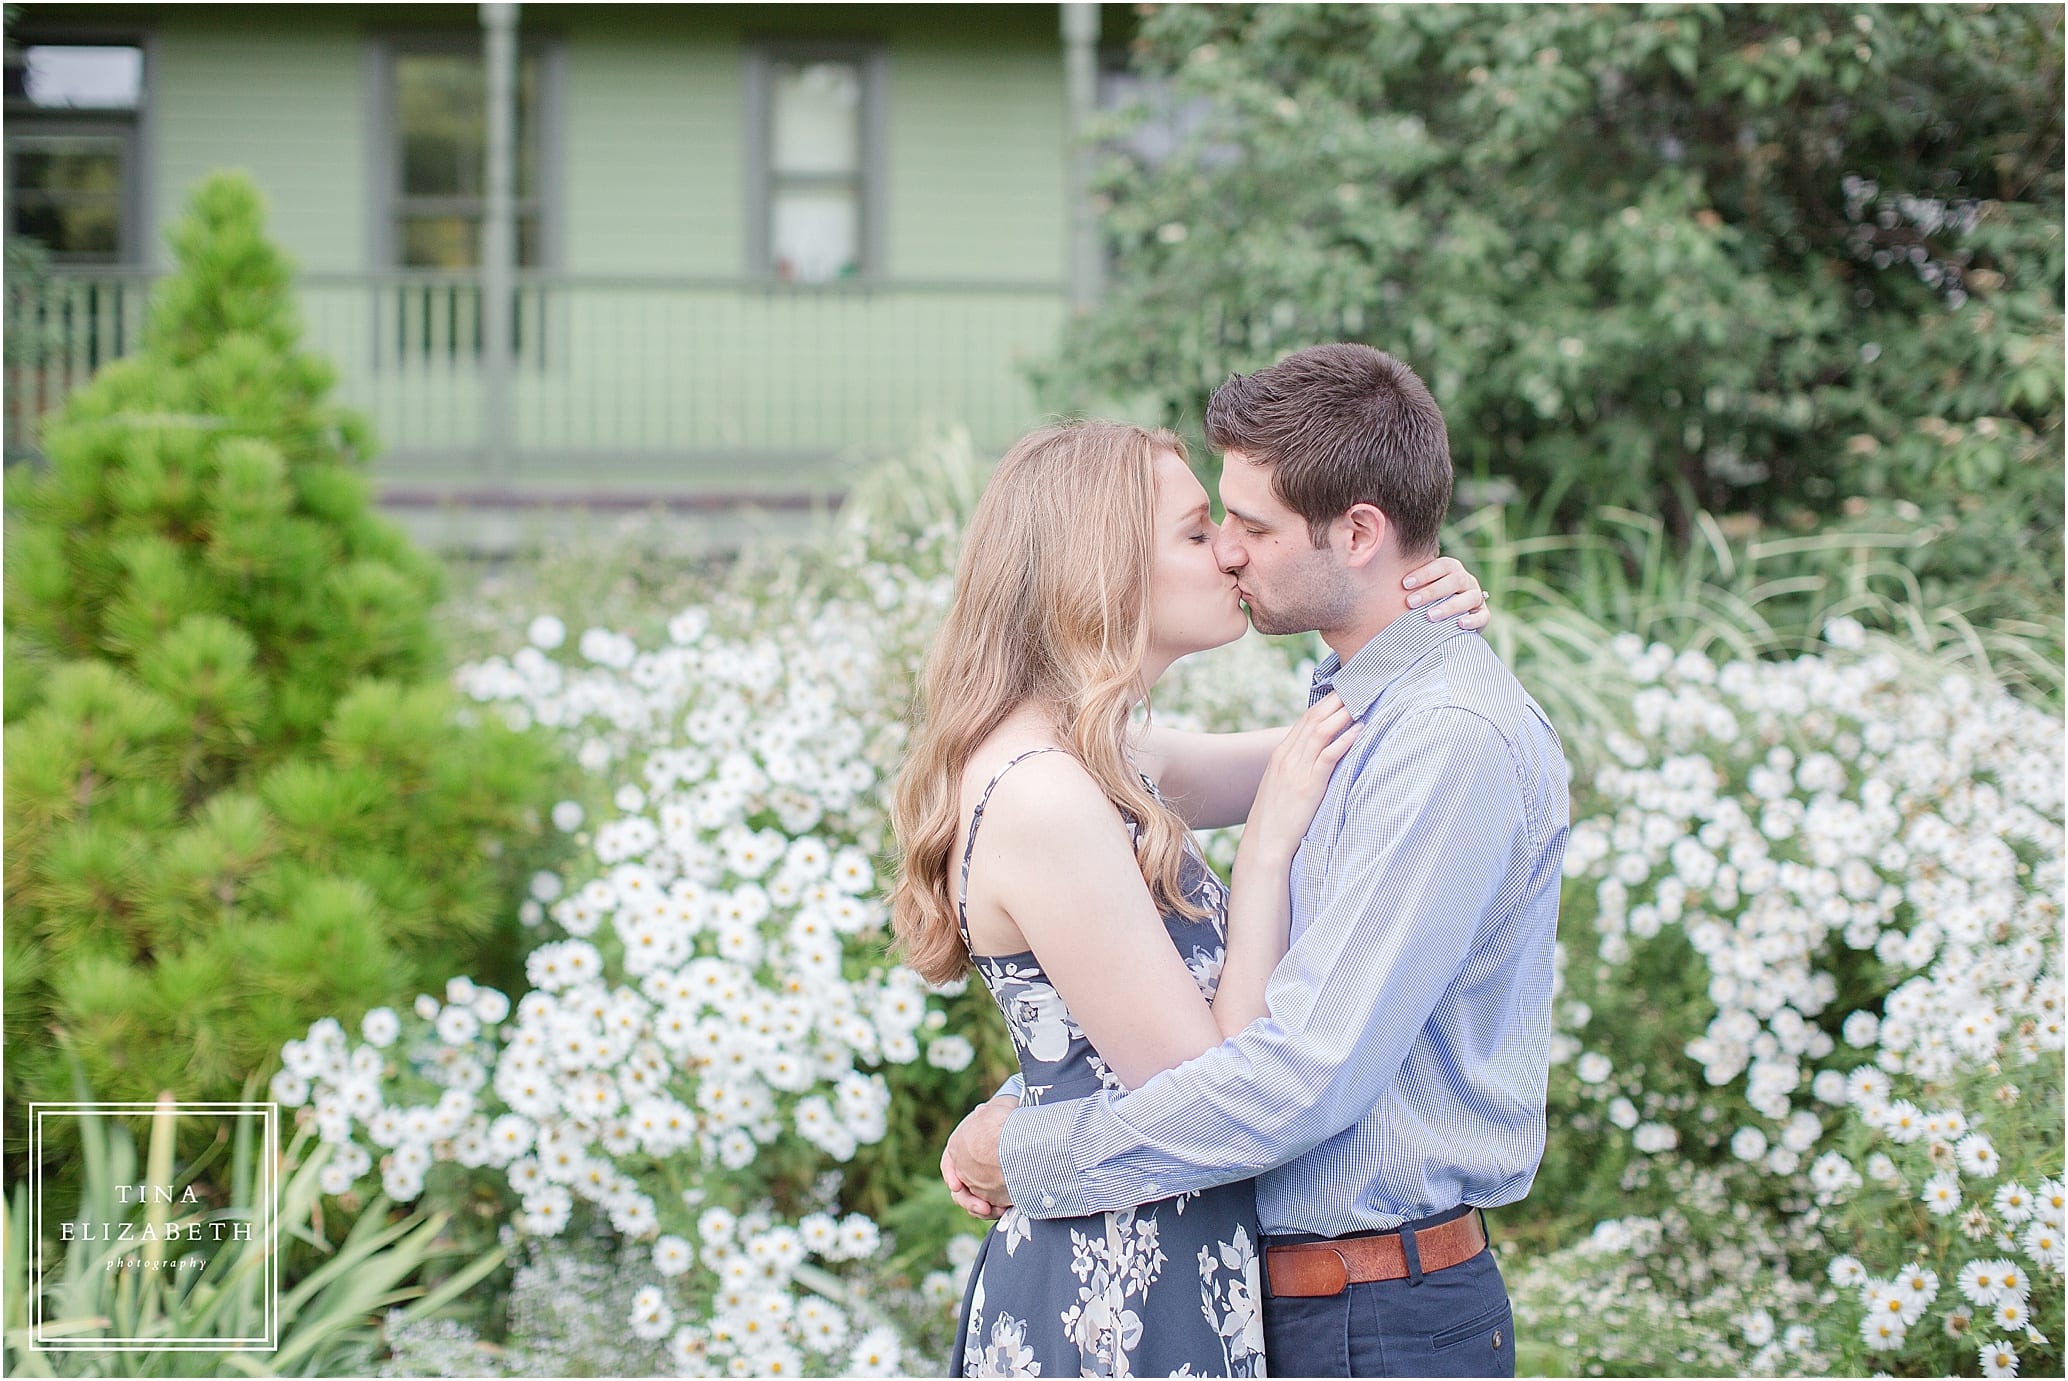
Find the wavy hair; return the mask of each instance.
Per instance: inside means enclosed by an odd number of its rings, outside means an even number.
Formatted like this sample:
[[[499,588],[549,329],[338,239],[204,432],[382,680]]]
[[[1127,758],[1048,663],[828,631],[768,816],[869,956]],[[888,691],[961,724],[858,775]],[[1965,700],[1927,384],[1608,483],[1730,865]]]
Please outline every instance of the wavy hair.
[[[1157,451],[1186,452],[1176,434],[1114,422],[1086,421],[1043,427],[1022,438],[1002,457],[967,526],[951,604],[923,671],[910,750],[893,790],[891,818],[901,857],[890,899],[893,930],[902,959],[930,982],[947,982],[965,971],[969,957],[956,920],[961,782],[973,752],[1013,710],[1032,699],[1058,706],[1056,733],[1116,807],[1141,823],[1137,864],[1158,905],[1196,919],[1203,913],[1186,899],[1180,879],[1187,826],[1145,786],[1123,751],[1129,712],[1149,690],[1142,678],[1147,645]]]

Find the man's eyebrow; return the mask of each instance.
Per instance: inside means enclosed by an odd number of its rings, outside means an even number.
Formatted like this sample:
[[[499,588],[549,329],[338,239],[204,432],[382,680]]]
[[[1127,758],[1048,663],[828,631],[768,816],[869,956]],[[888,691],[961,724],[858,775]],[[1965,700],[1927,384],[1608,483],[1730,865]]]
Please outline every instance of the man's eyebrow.
[[[1249,525],[1261,528],[1267,525],[1260,520],[1239,509],[1224,504],[1224,510],[1227,515]]]

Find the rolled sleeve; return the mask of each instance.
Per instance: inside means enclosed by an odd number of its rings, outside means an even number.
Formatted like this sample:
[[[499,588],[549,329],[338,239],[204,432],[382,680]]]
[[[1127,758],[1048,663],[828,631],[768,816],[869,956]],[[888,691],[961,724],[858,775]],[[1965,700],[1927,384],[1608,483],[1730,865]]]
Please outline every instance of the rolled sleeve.
[[[1490,722],[1469,710],[1446,705],[1417,712],[1395,723],[1357,768],[1333,817],[1343,823],[1333,840],[1310,835],[1302,849],[1325,848],[1327,861],[1312,909],[1266,991],[1271,1015],[1184,1065],[1159,1073],[1137,1090],[1012,1112],[1001,1135],[1000,1162],[1015,1205],[1044,1219],[1124,1208],[1250,1176],[1294,1159],[1363,1119],[1394,1084],[1407,1054],[1471,954],[1480,926],[1530,845],[1517,767],[1507,741]]]

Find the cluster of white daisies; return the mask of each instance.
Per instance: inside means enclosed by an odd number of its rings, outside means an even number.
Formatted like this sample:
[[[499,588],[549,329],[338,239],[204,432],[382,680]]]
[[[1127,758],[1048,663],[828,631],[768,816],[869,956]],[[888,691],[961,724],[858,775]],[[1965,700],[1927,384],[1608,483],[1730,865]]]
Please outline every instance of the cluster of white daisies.
[[[517,654],[461,669],[461,689],[517,725],[544,724],[571,736],[581,765],[614,786],[606,819],[573,800],[552,807],[552,820],[583,848],[576,867],[535,877],[519,918],[541,936],[524,961],[531,989],[516,1002],[462,977],[416,1002],[413,1026],[386,1008],[367,1014],[356,1044],[328,1018],[285,1048],[273,1097],[309,1115],[332,1150],[321,1173],[327,1193],[352,1193],[373,1176],[393,1200],[415,1199],[441,1161],[498,1175],[521,1204],[511,1228],[536,1238],[562,1234],[585,1208],[629,1240],[649,1240],[661,1280],[627,1300],[628,1327],[667,1346],[684,1373],[892,1375],[907,1364],[897,1334],[871,1310],[843,1301],[839,1270],[878,1254],[878,1225],[860,1214],[779,1222],[765,1204],[739,1217],[708,1203],[722,1181],[765,1190],[756,1161],[775,1144],[809,1144],[824,1170],[886,1135],[890,1093],[880,1068],[924,1058],[939,1069],[965,1069],[975,1055],[915,974],[880,957],[886,910],[872,856],[884,846],[881,786],[903,743],[895,658],[911,655],[940,599],[939,583],[886,568],[875,573],[867,603],[825,603],[793,624],[771,628],[762,610],[731,608],[738,632],[720,631],[709,609],[689,609],[669,624],[669,645],[650,651],[607,629],[583,633],[571,664],[556,658],[568,634],[557,618],[538,617]]]
[[[1729,1135],[1729,1151],[1749,1169],[1786,1180],[1799,1176],[1826,1210],[1866,1182],[1907,1188],[1929,1211],[2004,1254],[1980,1264],[1987,1287],[1960,1273],[1968,1311],[1948,1325],[1958,1331],[1994,1320],[2006,1335],[1980,1347],[1984,1369],[2014,1367],[2027,1324],[2023,1294],[2001,1283],[2019,1269],[2060,1277],[2059,1164],[2037,1167],[2043,1187],[1998,1186],[1985,1213],[1963,1185],[1997,1180],[2006,1150],[1984,1127],[1983,1109],[1921,1111],[1914,1099],[1967,1073],[1991,1071],[1997,1100],[2015,1103],[2026,1081],[2058,1098],[2061,1051],[2062,730],[2058,720],[1957,674],[1923,686],[1888,653],[1865,652],[1857,625],[1831,628],[1833,652],[1788,663],[1728,663],[1623,639],[1615,649],[1635,682],[1633,730],[1606,743],[1616,762],[1595,776],[1599,807],[1573,825],[1567,875],[1594,881],[1594,935],[1566,930],[1597,982],[1612,981],[1639,944],[1676,925],[1706,965],[1713,1016],[1684,1046],[1706,1085],[1737,1092],[1752,1114]],[[1717,1111],[1701,1101],[1649,1095],[1637,1076],[1618,1078],[1614,1031],[1589,1029],[1587,1004],[1568,992],[1559,1050],[1582,1085],[1610,1094],[1607,1119],[1647,1155],[1670,1153]],[[1873,1351],[1897,1350],[1938,1289],[1938,1277],[1919,1263],[1881,1279],[1842,1255],[1831,1278],[1861,1290],[1861,1340]],[[1914,1185],[1885,1150],[1856,1162],[1833,1144],[1851,1120],[1927,1156]],[[1837,1009],[1841,968],[1857,976],[1864,967],[1883,976],[1854,1010]],[[1577,961],[1567,953],[1560,980],[1570,985]]]

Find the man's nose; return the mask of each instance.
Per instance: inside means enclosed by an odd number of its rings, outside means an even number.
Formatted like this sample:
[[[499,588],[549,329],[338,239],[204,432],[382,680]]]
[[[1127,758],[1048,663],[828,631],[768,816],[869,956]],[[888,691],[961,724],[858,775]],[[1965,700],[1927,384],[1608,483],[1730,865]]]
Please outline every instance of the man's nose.
[[[1234,572],[1246,564],[1247,556],[1240,542],[1232,538],[1225,524],[1216,534],[1213,543],[1213,554],[1223,572]]]

